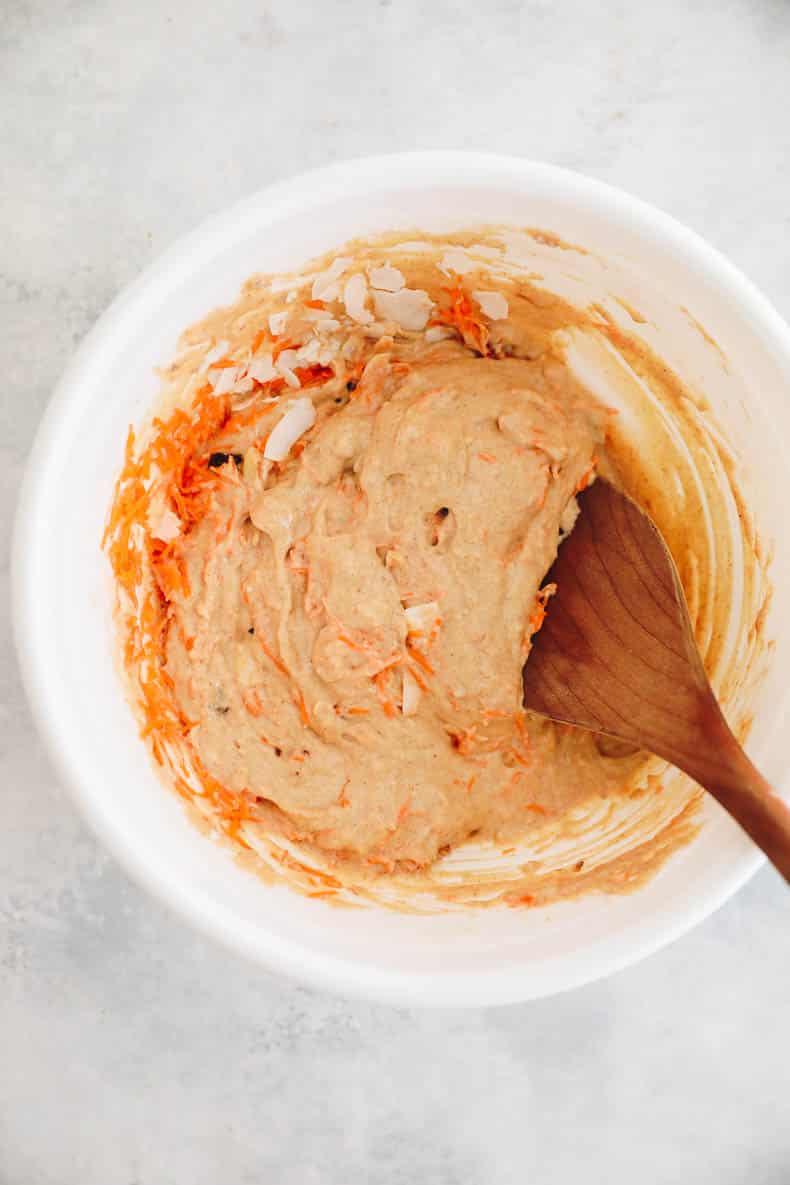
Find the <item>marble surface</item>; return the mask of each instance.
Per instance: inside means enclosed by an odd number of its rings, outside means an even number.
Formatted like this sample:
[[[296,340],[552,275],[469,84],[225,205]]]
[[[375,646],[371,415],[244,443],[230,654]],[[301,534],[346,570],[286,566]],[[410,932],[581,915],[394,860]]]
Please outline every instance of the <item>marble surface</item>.
[[[213,6],[174,0],[3,0],[0,10],[0,556],[0,1185],[362,1185],[490,1185],[693,1181],[697,1185],[785,1185],[790,1179],[788,967],[790,963],[790,896],[772,872],[764,871],[719,914],[674,946],[610,980],[552,1000],[490,1012],[410,1012],[344,1002],[269,977],[197,936],[127,880],[87,831],[59,785],[34,732],[21,690],[10,639],[7,544],[17,489],[37,421],[69,353],[117,290],[182,231],[255,187],[310,166],[376,150],[442,146],[492,149],[549,159],[621,185],[669,210],[717,243],[790,315],[790,159],[787,118],[790,5],[782,0],[665,0],[661,3],[425,0],[228,0]]]

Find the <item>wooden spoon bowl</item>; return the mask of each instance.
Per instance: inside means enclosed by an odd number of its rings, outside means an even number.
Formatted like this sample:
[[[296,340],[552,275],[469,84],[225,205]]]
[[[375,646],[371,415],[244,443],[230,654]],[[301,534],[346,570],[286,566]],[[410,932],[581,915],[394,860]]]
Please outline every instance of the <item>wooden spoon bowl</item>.
[[[631,499],[600,478],[579,498],[581,512],[571,536],[563,543],[547,581],[558,585],[523,671],[524,706],[531,711],[622,740],[664,758],[692,777],[721,803],[790,883],[790,808],[753,766],[729,728],[708,681],[692,631],[686,601],[672,557],[653,522]]]

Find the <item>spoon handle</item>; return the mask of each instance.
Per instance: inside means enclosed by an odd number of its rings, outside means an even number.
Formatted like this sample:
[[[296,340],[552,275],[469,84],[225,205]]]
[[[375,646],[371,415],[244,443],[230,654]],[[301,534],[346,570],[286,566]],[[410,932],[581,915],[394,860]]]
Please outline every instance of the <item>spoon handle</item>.
[[[790,885],[790,808],[751,762],[729,728],[711,695],[714,711],[710,712],[705,724],[706,745],[702,747],[694,761],[683,763],[685,770],[724,807],[763,852]]]

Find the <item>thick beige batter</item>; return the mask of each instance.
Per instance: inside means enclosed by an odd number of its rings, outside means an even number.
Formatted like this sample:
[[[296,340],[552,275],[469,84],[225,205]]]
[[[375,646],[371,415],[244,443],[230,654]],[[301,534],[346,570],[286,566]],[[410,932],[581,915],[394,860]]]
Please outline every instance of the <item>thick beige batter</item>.
[[[660,361],[612,324],[597,305],[583,312],[508,269],[508,237],[378,241],[321,261],[313,273],[251,280],[234,306],[214,312],[184,336],[182,354],[167,370],[161,410],[139,443],[131,436],[106,539],[117,581],[125,663],[146,736],[169,780],[208,823],[312,892],[365,896],[372,881],[390,878],[401,905],[408,887],[434,892],[436,860],[470,840],[493,843],[504,856],[530,836],[533,855],[513,869],[441,884],[439,896],[532,903],[592,889],[617,890],[635,885],[691,833],[692,791],[663,795],[661,765],[591,735],[540,720],[521,709],[520,671],[554,590],[543,585],[563,534],[574,526],[576,493],[603,471],[649,508],[675,555],[710,670],[720,654],[703,492],[683,467],[698,454],[700,467],[719,463],[718,438],[706,436],[696,405]],[[565,357],[582,338],[608,376],[598,390],[619,390],[620,416],[575,379]],[[742,613],[748,629],[759,618],[763,594],[744,515]],[[715,534],[718,581],[736,570],[732,541]],[[679,451],[664,408],[682,424],[689,447]],[[502,266],[495,281],[484,260],[497,258]],[[634,425],[652,450],[648,467]],[[726,672],[726,688],[738,687],[735,668]]]
[[[169,638],[167,668],[188,718],[200,721],[192,736],[206,767],[222,784],[285,811],[288,830],[335,853],[382,863],[424,864],[474,832],[500,838],[626,777],[619,763],[602,760],[590,738],[524,718],[519,675],[539,613],[537,590],[556,553],[560,524],[574,512],[573,494],[590,473],[603,441],[607,413],[564,382],[548,382],[538,366],[522,360],[477,358],[453,345],[436,347],[410,367],[377,353],[348,402],[330,405],[302,455],[279,474],[265,463],[250,485],[229,459],[216,505],[188,542],[190,596],[179,600]]]

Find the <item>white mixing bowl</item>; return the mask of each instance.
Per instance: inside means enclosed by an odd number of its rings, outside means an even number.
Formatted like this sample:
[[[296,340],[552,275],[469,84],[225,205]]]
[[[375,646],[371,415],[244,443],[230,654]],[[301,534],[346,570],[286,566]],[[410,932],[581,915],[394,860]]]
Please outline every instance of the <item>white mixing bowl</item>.
[[[749,752],[779,787],[785,782],[784,671],[790,668],[790,533],[783,529],[790,409],[790,330],[756,289],[709,245],[660,212],[618,191],[555,167],[497,156],[433,152],[345,162],[271,187],[205,224],[170,250],[115,301],[83,343],[52,398],[30,459],[16,526],[14,562],[16,636],[26,684],[42,735],[88,821],[136,878],[201,929],[260,963],[320,986],[401,1004],[490,1005],[539,997],[605,975],[650,953],[696,924],[736,891],[758,867],[761,858],[733,823],[709,800],[701,834],[643,888],[629,896],[593,897],[540,910],[485,910],[417,917],[378,909],[341,910],[264,883],[236,865],[228,851],[199,834],[155,775],[115,670],[111,620],[112,584],[99,542],[129,423],[143,420],[158,390],[153,368],[171,358],[180,331],[209,309],[232,298],[250,272],[288,270],[353,236],[401,227],[443,232],[492,222],[546,228],[605,257],[607,286],[639,292],[641,309],[668,299],[687,308],[721,346],[729,369],[710,366],[711,345],[700,332],[666,346],[683,379],[700,385],[754,472],[754,508],[763,530],[775,536],[774,605],[770,631],[776,643],[757,704]]]

